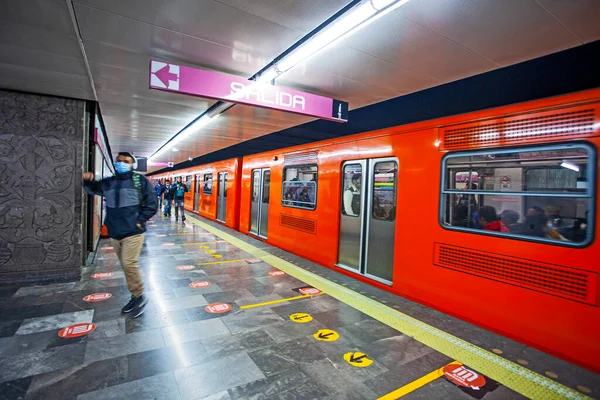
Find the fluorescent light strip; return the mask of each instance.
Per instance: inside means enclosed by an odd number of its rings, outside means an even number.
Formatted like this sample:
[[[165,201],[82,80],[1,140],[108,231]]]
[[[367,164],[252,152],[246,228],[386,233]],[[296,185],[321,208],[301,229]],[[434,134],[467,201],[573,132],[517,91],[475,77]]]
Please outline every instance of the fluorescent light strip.
[[[307,40],[261,74],[255,80],[259,83],[270,83],[300,63],[310,58],[330,45],[359,30],[410,1],[408,0],[364,0]],[[191,132],[196,132],[207,123],[234,105],[225,101],[208,114],[204,114],[195,122],[182,131],[152,155],[149,159],[153,160],[167,149],[189,136]]]
[[[580,171],[580,168],[576,165],[566,161],[564,161],[561,163],[561,167],[565,168],[578,172]]]

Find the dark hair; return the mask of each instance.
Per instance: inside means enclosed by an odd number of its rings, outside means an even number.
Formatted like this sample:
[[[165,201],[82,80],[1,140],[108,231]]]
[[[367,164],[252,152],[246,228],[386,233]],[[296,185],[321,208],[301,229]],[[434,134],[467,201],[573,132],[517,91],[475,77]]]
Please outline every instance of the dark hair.
[[[541,208],[537,206],[533,206],[528,209],[535,211],[534,212],[532,215],[540,216],[544,216],[545,214],[544,210]]]
[[[134,160],[135,160],[135,158],[131,153],[127,152],[120,152],[119,151],[118,156],[123,156],[131,158]]]
[[[358,180],[362,177],[361,176],[360,174],[356,174],[356,173],[352,175],[351,179],[352,181],[357,180]]]
[[[495,208],[491,206],[482,206],[479,210],[479,217],[484,219],[487,223],[498,221],[498,216]]]
[[[501,214],[501,219],[507,222],[504,224],[513,224],[517,223],[520,217],[519,213],[513,210],[504,210]]]

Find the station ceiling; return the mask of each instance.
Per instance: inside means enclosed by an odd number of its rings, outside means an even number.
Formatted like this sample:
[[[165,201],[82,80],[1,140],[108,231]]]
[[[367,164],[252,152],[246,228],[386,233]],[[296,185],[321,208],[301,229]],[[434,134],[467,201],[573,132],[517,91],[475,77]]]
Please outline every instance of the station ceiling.
[[[214,104],[212,100],[148,89],[148,65],[150,58],[228,73],[248,78],[350,2],[342,0],[1,0],[0,6],[0,87],[12,89],[99,101],[112,151],[127,150],[139,155],[150,156],[167,140]],[[600,0],[412,0],[372,24],[332,45],[279,78],[276,84],[347,101],[353,110],[596,41],[600,38]],[[241,105],[236,105],[198,133],[185,140],[168,161],[181,162],[312,121],[310,117]],[[319,122],[319,130],[335,132],[341,129],[335,122]]]

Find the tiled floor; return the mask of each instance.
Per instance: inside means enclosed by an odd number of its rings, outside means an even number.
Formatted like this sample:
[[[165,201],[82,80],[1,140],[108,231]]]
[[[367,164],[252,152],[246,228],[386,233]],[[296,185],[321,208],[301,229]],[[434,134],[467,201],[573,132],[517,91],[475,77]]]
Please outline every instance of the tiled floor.
[[[120,314],[120,309],[129,299],[122,271],[108,241],[102,243],[94,265],[84,268],[81,282],[36,287],[0,288],[0,399],[298,399],[375,399],[449,363],[451,359],[325,294],[248,308],[244,306],[300,296],[296,289],[307,285],[291,276],[269,276],[276,269],[264,262],[248,263],[252,256],[192,224],[182,227],[169,220],[157,219],[149,228],[141,259],[147,293],[151,300],[144,315],[135,320]],[[411,398],[472,399],[470,395],[442,377],[405,396]],[[70,339],[60,338],[57,333],[63,326],[92,321],[97,328],[88,335]],[[353,351],[365,352],[374,362],[366,368],[357,368],[344,360],[344,354]],[[516,399],[522,396],[501,385],[485,395],[484,399]],[[333,329],[341,336],[336,342],[317,341],[313,336],[319,329]],[[99,292],[110,292],[112,298],[92,304],[82,300],[84,296]],[[205,306],[221,302],[229,304],[232,310],[224,313],[208,313]],[[299,312],[311,314],[313,320],[306,323],[293,322],[289,315]],[[112,271],[113,277],[92,280],[91,274]],[[190,288],[193,281],[209,281],[210,287]],[[195,265],[195,269],[188,271],[177,270],[181,265]]]

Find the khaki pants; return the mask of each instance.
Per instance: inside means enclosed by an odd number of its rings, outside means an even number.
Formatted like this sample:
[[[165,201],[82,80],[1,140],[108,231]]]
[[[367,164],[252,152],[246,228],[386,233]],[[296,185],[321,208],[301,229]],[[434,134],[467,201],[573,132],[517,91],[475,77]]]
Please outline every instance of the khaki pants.
[[[143,294],[143,290],[144,288],[140,272],[138,259],[141,252],[145,237],[145,233],[127,237],[123,239],[119,240],[111,238],[111,242],[119,259],[126,278],[129,290],[133,296],[138,297]]]

